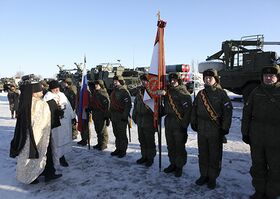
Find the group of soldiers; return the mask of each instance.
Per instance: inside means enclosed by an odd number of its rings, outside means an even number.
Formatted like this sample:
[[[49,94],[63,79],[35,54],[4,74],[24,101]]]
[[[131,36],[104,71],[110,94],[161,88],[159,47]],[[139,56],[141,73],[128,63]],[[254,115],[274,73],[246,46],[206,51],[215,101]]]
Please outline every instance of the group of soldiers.
[[[199,156],[198,156],[200,176],[195,183],[200,186],[207,184],[208,189],[215,189],[216,185],[216,180],[220,173],[221,169],[224,136],[228,134],[231,124],[233,107],[230,99],[225,91],[221,88],[218,74],[216,70],[212,69],[208,69],[203,72],[204,89],[199,91],[193,102],[190,95],[183,84],[179,75],[175,73],[169,74],[168,78],[169,84],[166,90],[158,91],[158,95],[162,95],[164,100],[163,106],[160,111],[162,116],[164,116],[165,134],[170,164],[164,171],[166,173],[174,173],[176,177],[182,176],[182,169],[187,161],[187,153],[185,146],[188,137],[187,130],[189,123],[193,130],[197,132],[198,148]],[[244,102],[243,116],[241,128],[242,134],[242,139],[245,143],[250,145],[252,164],[250,171],[252,178],[252,184],[255,189],[255,193],[249,197],[252,199],[275,199],[280,197],[280,136],[279,132],[280,98],[280,70],[278,65],[266,66],[262,69],[260,80],[261,84],[256,89],[252,91],[248,100]],[[142,76],[141,79],[143,85],[135,99],[132,118],[138,126],[138,133],[142,156],[137,162],[139,165],[144,163],[147,167],[151,166],[156,153],[154,138],[154,134],[156,130],[153,126],[153,114],[150,108],[146,105],[143,97],[148,81],[146,76]]]
[[[157,91],[157,95],[163,96],[163,103],[160,109],[160,117],[165,116],[164,122],[169,161],[170,165],[162,170],[166,173],[173,173],[177,177],[182,176],[183,168],[187,161],[187,153],[185,145],[188,137],[187,129],[190,123],[192,129],[197,132],[198,149],[199,155],[198,157],[200,176],[195,183],[200,186],[206,185],[210,189],[216,189],[216,181],[221,171],[223,148],[223,142],[224,136],[228,134],[231,124],[233,107],[230,99],[227,94],[221,87],[219,77],[217,71],[213,69],[208,69],[203,72],[204,89],[200,90],[192,102],[191,96],[180,78],[180,74],[172,73],[168,75],[168,85],[166,89]],[[261,83],[251,94],[249,98],[244,104],[243,116],[241,129],[242,131],[242,138],[245,143],[250,145],[252,161],[252,166],[250,172],[252,179],[252,183],[256,191],[250,198],[277,198],[280,194],[280,159],[279,155],[280,149],[280,144],[279,124],[278,120],[280,108],[279,102],[280,98],[279,80],[280,70],[278,65],[263,67],[260,79]],[[103,90],[103,94],[97,94],[94,90],[90,104],[90,111],[92,111],[95,127],[98,137],[98,144],[93,147],[103,151],[107,146],[108,134],[106,126],[108,126],[108,120],[112,121],[113,132],[115,137],[115,144],[116,150],[111,153],[112,156],[125,157],[128,143],[126,131],[131,105],[131,98],[123,80],[122,76],[114,76],[114,89],[110,96],[104,90],[104,85],[101,80],[95,81],[94,86],[99,85]],[[147,168],[153,164],[156,154],[155,133],[158,129],[154,127],[153,120],[153,112],[149,105],[144,101],[144,94],[147,90],[148,80],[146,75],[142,75],[140,78],[142,85],[135,98],[132,113],[132,118],[138,129],[138,135],[141,151],[141,158],[136,161],[137,164],[144,164]]]
[[[164,123],[168,155],[170,164],[163,171],[169,174],[173,173],[177,178],[182,176],[183,168],[187,161],[187,153],[185,145],[188,138],[187,130],[190,123],[192,129],[197,132],[198,149],[199,155],[198,157],[200,176],[195,183],[200,186],[206,185],[210,189],[216,189],[216,181],[221,171],[223,147],[223,138],[229,131],[231,124],[233,107],[230,99],[225,91],[221,88],[218,73],[213,69],[208,69],[203,72],[204,89],[200,90],[192,103],[192,98],[186,87],[177,73],[168,74],[168,87],[164,90],[159,90],[155,93],[163,98],[163,102],[160,108],[160,117],[165,116]],[[279,82],[280,70],[278,65],[263,67],[261,78],[261,84],[251,93],[249,98],[244,104],[242,124],[241,128],[243,141],[250,145],[252,162],[250,173],[252,177],[252,183],[256,191],[250,198],[277,198],[280,194],[280,139],[278,118],[280,114],[280,95]],[[159,130],[153,124],[153,111],[144,99],[144,95],[147,90],[148,80],[146,74],[140,77],[142,85],[135,98],[131,117],[130,115],[132,104],[130,94],[126,87],[125,82],[122,76],[113,77],[114,90],[109,95],[102,80],[96,80],[88,84],[90,93],[88,105],[85,110],[92,117],[97,135],[97,144],[93,148],[99,150],[107,149],[108,139],[108,132],[107,128],[111,122],[115,139],[115,149],[110,155],[122,158],[126,156],[128,145],[128,139],[126,131],[130,117],[137,124],[141,153],[141,158],[136,161],[137,164],[144,164],[148,169],[153,163],[156,155],[155,132]],[[77,90],[72,84],[71,80],[65,79],[64,92],[73,110],[77,109]],[[82,140],[77,143],[83,146],[88,143],[89,135],[88,123],[82,125],[81,136]],[[73,131],[76,125],[75,118],[71,116]]]

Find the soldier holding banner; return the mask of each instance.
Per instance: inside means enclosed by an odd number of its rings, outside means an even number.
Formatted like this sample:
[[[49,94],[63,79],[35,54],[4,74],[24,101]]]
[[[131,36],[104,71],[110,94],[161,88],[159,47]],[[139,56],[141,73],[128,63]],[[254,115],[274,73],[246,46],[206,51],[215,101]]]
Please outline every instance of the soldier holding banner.
[[[155,155],[156,155],[155,134],[155,129],[153,125],[153,112],[149,106],[144,102],[144,96],[145,86],[148,82],[146,75],[139,76],[142,83],[142,87],[139,90],[134,101],[134,107],[133,111],[132,116],[133,121],[137,124],[138,130],[138,137],[140,144],[142,157],[136,161],[138,165],[139,164],[145,164],[146,167],[150,167],[153,164]]]
[[[181,177],[183,167],[187,161],[187,152],[185,146],[188,137],[187,130],[190,120],[192,105],[192,100],[190,95],[186,88],[186,86],[182,84],[182,81],[179,74],[175,73],[171,73],[168,77],[169,81],[169,87],[166,92],[160,93],[164,95],[164,104],[163,115],[166,115],[164,122],[165,126],[165,133],[167,144],[168,153],[170,164],[167,168],[163,169],[165,173],[169,173],[174,172],[176,177]]]

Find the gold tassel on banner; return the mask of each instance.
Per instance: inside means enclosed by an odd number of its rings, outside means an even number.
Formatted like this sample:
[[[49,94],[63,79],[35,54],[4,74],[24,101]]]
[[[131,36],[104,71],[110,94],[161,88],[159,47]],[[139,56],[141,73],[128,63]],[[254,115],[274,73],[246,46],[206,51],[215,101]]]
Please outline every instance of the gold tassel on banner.
[[[93,123],[92,116],[92,114],[89,114],[89,123]]]
[[[132,128],[132,117],[129,117],[129,128]]]

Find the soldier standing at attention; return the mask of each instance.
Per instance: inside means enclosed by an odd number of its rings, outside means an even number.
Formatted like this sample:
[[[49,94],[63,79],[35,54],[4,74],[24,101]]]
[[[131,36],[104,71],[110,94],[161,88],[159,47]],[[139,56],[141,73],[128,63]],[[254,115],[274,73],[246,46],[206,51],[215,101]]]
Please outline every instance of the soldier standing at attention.
[[[110,103],[109,96],[102,80],[97,80],[95,81],[94,82],[94,90],[90,98],[90,100],[89,107],[91,111],[96,133],[97,133],[97,145],[93,146],[94,149],[101,150],[101,151],[107,148],[108,141],[108,137],[107,124],[109,127],[109,107]]]
[[[216,178],[220,175],[221,168],[223,145],[222,140],[224,135],[228,134],[231,125],[232,113],[232,106],[231,101],[227,94],[221,87],[219,84],[219,78],[216,70],[212,69],[209,69],[203,72],[203,79],[205,84],[205,88],[198,93],[194,101],[191,119],[191,126],[194,131],[197,131],[198,142],[199,162],[200,177],[195,183],[200,186],[201,186],[207,183],[207,187],[210,189],[215,189],[216,185]]]
[[[73,83],[71,78],[66,78],[64,81],[64,90],[63,92],[67,98],[70,103],[72,108],[74,112],[76,112],[77,102],[77,88]],[[76,126],[76,122],[73,122],[72,125],[72,138],[75,139],[76,139],[78,134]]]
[[[7,98],[8,96],[9,105],[11,113],[11,119],[14,119],[14,117],[17,117],[17,113],[19,101],[19,93],[16,89],[15,85],[11,85],[9,90],[8,93]]]
[[[252,91],[243,109],[243,115],[241,129],[244,143],[250,144],[252,164],[250,171],[252,178],[252,184],[255,189],[255,193],[249,198],[254,199],[277,199],[280,195],[280,129],[279,117],[280,113],[280,85],[279,81],[280,75],[280,70],[278,65],[265,67],[262,70],[261,84],[256,89]]]
[[[164,121],[165,129],[165,133],[170,164],[167,168],[164,169],[164,172],[167,173],[175,172],[175,177],[181,177],[182,173],[182,167],[186,164],[187,160],[187,152],[185,146],[188,137],[187,130],[190,120],[192,105],[192,100],[190,95],[186,88],[186,86],[182,84],[182,81],[178,73],[172,73],[168,75],[169,83],[169,87],[166,92],[161,93],[166,96],[164,96],[164,109],[163,111],[166,116]]]
[[[49,87],[48,83],[44,80],[41,80],[40,83],[42,85],[43,93],[43,98],[44,96],[48,91]]]
[[[112,123],[113,131],[115,138],[115,142],[116,150],[110,154],[113,156],[118,156],[119,158],[123,158],[126,154],[126,152],[128,144],[128,140],[126,132],[126,130],[128,123],[128,119],[130,112],[131,106],[131,97],[125,85],[125,84],[124,80],[122,76],[114,76],[113,79],[114,88],[110,96],[110,103],[111,101],[110,110],[110,116]]]
[[[142,157],[136,161],[137,164],[141,164],[145,163],[145,166],[149,167],[153,164],[155,155],[156,155],[155,134],[155,130],[153,126],[153,112],[148,105],[145,104],[143,98],[144,93],[145,89],[145,85],[148,81],[146,75],[142,75],[141,74],[140,79],[142,83],[142,86],[139,90],[134,101],[134,107],[132,115],[132,118],[135,124],[137,124],[138,130],[138,137],[140,144]]]

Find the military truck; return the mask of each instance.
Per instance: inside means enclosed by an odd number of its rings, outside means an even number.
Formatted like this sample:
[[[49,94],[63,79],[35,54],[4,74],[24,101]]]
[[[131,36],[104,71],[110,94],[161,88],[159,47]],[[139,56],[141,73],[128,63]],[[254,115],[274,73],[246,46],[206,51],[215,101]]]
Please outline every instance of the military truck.
[[[138,91],[139,86],[141,86],[141,82],[139,78],[141,74],[145,73],[144,72],[127,68],[123,67],[120,63],[102,63],[93,68],[90,71],[90,76],[88,79],[93,81],[99,79],[103,80],[109,94],[110,94],[113,89],[113,78],[115,75],[119,75],[123,76],[125,82],[129,91],[132,96],[136,95],[137,89]]]
[[[227,40],[222,43],[222,49],[218,52],[208,57],[205,62],[199,63],[198,68],[200,73],[204,71],[204,70],[209,68],[213,68],[217,69],[220,77],[221,85],[223,88],[240,95],[243,95],[243,101],[246,101],[251,91],[260,83],[261,77],[261,72],[262,68],[266,66],[270,66],[277,62],[279,59],[276,52],[272,51],[264,51],[263,49],[264,45],[280,45],[280,42],[264,42],[264,35],[252,35],[243,37],[239,40]]]
[[[82,69],[81,67],[82,63],[79,64],[75,63],[74,63],[76,66],[76,68],[70,69],[63,69],[64,67],[64,65],[57,65],[59,69],[59,72],[56,76],[58,81],[63,81],[67,78],[71,78],[74,85],[79,86],[79,82],[81,81],[82,77]]]

